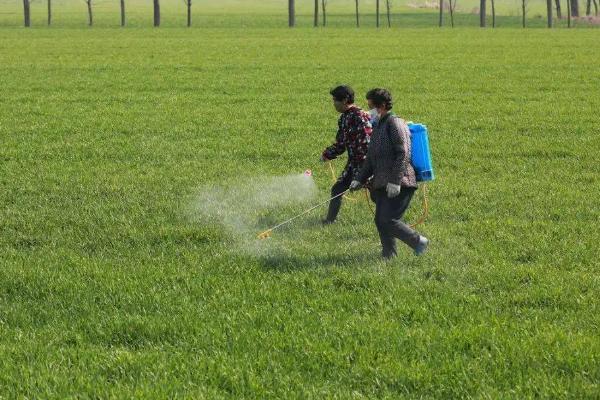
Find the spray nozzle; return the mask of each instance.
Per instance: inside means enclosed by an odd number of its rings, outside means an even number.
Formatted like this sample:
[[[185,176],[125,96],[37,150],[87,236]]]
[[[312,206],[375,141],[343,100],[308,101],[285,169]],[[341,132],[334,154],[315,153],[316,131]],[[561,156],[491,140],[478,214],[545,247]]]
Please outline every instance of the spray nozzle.
[[[257,235],[257,238],[263,240],[271,237],[272,229],[269,229],[269,230],[262,232]]]

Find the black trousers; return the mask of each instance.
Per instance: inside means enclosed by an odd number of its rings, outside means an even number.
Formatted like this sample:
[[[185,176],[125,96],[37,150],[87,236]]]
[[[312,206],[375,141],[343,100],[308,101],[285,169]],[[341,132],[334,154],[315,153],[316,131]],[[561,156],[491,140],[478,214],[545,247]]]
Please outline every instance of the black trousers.
[[[401,220],[416,190],[415,188],[407,188],[403,187],[399,195],[393,198],[388,198],[385,188],[371,191],[371,198],[375,203],[376,207],[375,216],[375,223],[377,227],[382,247],[382,256],[386,258],[390,258],[397,255],[395,238],[400,240],[412,248],[415,248],[419,242],[419,234]]]
[[[352,169],[349,172],[342,175],[331,188],[331,198],[338,195],[349,189],[350,185],[352,181]],[[338,214],[342,204],[342,200],[343,196],[339,196],[329,202],[329,207],[326,219],[328,222],[332,222],[336,220]]]

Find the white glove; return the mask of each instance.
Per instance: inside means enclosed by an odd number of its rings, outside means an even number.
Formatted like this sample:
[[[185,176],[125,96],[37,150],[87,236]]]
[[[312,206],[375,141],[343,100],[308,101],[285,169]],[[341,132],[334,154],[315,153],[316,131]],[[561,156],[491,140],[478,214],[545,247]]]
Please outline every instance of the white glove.
[[[350,185],[350,189],[351,191],[355,191],[361,188],[362,184],[357,180],[353,180]]]
[[[393,183],[388,183],[386,187],[386,191],[389,198],[393,198],[398,196],[400,194],[401,190],[401,185],[391,184]]]

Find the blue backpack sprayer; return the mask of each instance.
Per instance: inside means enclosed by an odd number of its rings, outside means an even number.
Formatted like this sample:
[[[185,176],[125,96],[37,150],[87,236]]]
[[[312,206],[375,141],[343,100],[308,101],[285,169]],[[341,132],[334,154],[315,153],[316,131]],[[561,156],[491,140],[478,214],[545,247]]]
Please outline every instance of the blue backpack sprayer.
[[[416,178],[418,182],[426,182],[434,180],[434,174],[430,150],[427,127],[422,124],[417,124],[409,122],[408,124],[411,135],[411,161],[416,173]]]
[[[425,183],[434,180],[435,175],[433,168],[429,142],[428,131],[426,125],[415,123],[407,122],[411,135],[411,162],[415,171],[417,182],[421,182]],[[339,194],[314,206],[295,216],[257,235],[258,239],[265,239],[270,237],[273,230],[285,225],[338,197],[342,196],[348,193],[349,189]],[[419,221],[412,225],[413,227],[424,222],[428,214],[428,202],[426,184],[423,185],[423,205],[424,211],[422,216]],[[329,166],[332,176],[335,182],[335,173],[330,161]],[[312,176],[312,171],[308,170],[304,173]],[[367,194],[367,202],[369,200]]]

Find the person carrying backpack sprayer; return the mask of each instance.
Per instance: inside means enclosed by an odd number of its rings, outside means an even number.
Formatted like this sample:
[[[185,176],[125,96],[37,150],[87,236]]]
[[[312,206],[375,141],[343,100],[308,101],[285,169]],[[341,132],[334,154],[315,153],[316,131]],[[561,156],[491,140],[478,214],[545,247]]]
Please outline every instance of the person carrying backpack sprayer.
[[[322,219],[322,224],[327,225],[335,222],[342,203],[342,198],[341,194],[348,190],[352,181],[356,178],[365,159],[372,130],[369,114],[354,104],[354,90],[348,86],[339,86],[330,91],[335,109],[341,114],[338,123],[338,130],[335,142],[324,150],[321,156],[321,161],[326,162],[332,160],[347,151],[348,155],[348,160],[344,169],[340,176],[331,188],[332,199],[329,203],[329,208],[326,218]]]
[[[391,94],[387,89],[371,89],[366,96],[372,115],[377,120],[368,149],[366,159],[360,171],[350,185],[350,190],[359,190],[371,176],[370,192],[371,198],[375,204],[375,222],[379,235],[382,247],[382,258],[389,259],[395,257],[397,253],[395,240],[399,239],[412,248],[416,255],[422,255],[426,250],[430,241],[401,220],[418,186],[414,167],[411,162],[411,133],[406,122],[391,112],[393,103]]]

